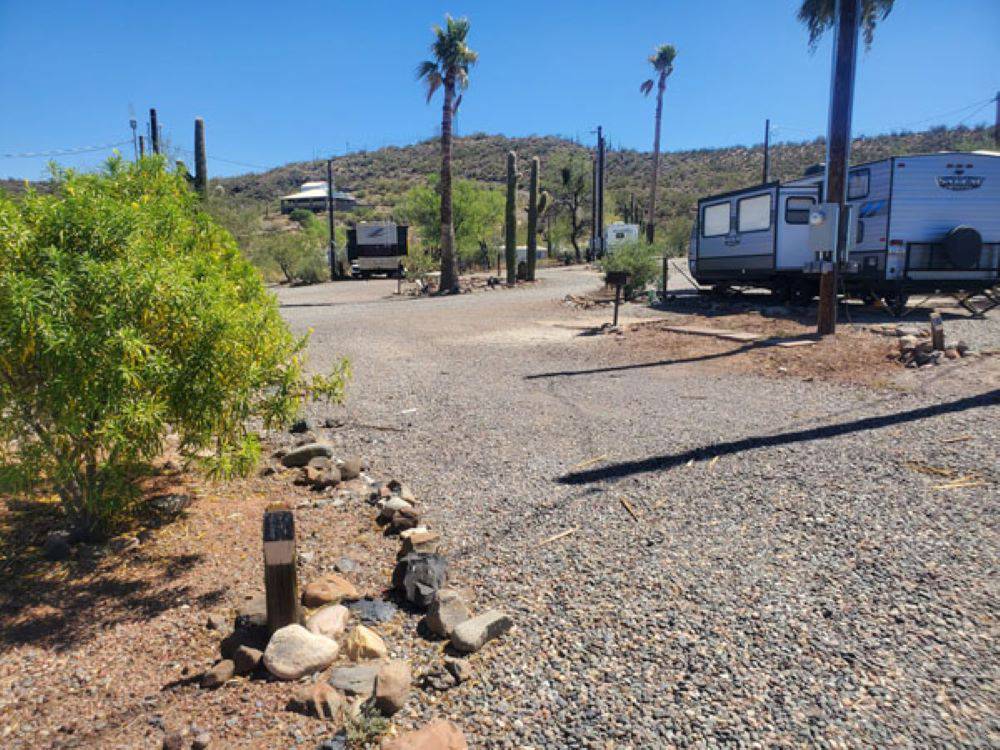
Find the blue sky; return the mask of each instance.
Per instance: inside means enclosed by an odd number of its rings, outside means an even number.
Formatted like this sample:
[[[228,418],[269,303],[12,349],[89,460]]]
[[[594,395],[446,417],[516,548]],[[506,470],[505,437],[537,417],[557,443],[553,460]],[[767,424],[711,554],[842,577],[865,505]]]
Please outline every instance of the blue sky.
[[[433,135],[440,121],[440,104],[427,105],[412,71],[427,54],[431,26],[449,12],[472,20],[471,46],[481,54],[457,121],[459,133],[560,134],[590,142],[592,128],[603,123],[612,146],[651,148],[653,101],[640,95],[638,85],[650,74],[646,58],[657,43],[672,42],[679,52],[666,97],[663,143],[666,150],[759,143],[765,117],[771,117],[779,140],[805,140],[825,130],[830,57],[829,38],[811,55],[804,28],[794,19],[798,0],[633,0],[616,4],[589,0],[425,2],[421,0],[294,2],[168,2],[159,4],[103,0],[85,2],[0,0],[0,176],[39,178],[45,171],[46,158],[10,158],[4,155],[104,144],[129,139],[130,105],[142,123],[150,106],[157,106],[167,139],[190,150],[194,116],[206,117],[210,173],[218,175],[250,171],[219,158],[264,167],[358,149],[410,143]],[[874,48],[860,59],[854,132],[873,133],[938,124],[992,122],[993,105],[966,106],[989,99],[1000,87],[1000,0],[897,0],[897,7],[877,32]],[[81,168],[97,165],[106,153],[57,157],[60,163]]]

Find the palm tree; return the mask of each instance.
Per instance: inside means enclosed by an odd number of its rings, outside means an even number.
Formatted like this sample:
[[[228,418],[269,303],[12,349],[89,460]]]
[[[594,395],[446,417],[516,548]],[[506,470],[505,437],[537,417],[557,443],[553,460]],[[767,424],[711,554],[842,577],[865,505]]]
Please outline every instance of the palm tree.
[[[650,78],[643,82],[640,87],[641,92],[648,96],[655,85],[657,89],[657,103],[655,117],[653,165],[653,171],[650,191],[649,212],[646,230],[647,242],[652,243],[654,238],[656,197],[659,167],[661,122],[662,118],[663,95],[666,87],[666,80],[673,71],[673,64],[676,54],[676,49],[672,45],[666,44],[658,47],[648,59],[657,74],[656,79]]]
[[[460,93],[456,99],[456,90],[465,91],[469,82],[468,73],[470,68],[477,61],[478,55],[468,47],[466,40],[471,25],[466,18],[454,19],[449,15],[445,16],[445,27],[433,26],[435,39],[431,46],[433,59],[421,62],[417,67],[417,78],[426,84],[428,104],[439,87],[444,89],[441,132],[440,211],[441,239],[441,270],[440,291],[452,291],[458,288],[458,274],[455,252],[455,236],[453,222],[451,161],[452,155],[452,122],[462,98]]]
[[[814,48],[825,31],[834,26],[836,18],[836,0],[802,0],[797,19],[807,26],[810,36],[810,46]],[[870,47],[876,25],[887,17],[892,9],[895,0],[861,0],[861,25],[863,29],[866,46]]]

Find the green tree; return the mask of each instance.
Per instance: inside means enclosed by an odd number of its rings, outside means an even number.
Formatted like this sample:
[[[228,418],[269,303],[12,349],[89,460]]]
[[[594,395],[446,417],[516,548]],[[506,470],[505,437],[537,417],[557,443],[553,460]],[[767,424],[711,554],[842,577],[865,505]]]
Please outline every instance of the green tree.
[[[456,92],[467,89],[469,81],[468,75],[470,67],[476,63],[478,55],[468,46],[466,41],[470,27],[469,21],[465,18],[453,19],[450,15],[446,15],[444,28],[437,26],[433,28],[435,39],[430,48],[434,59],[421,62],[417,69],[417,77],[426,84],[428,104],[438,88],[443,88],[444,97],[442,112],[440,186],[441,196],[440,215],[441,237],[441,290],[455,290],[458,285],[458,274],[454,248],[455,238],[453,218],[452,171],[452,126],[453,118],[461,102],[461,93],[456,99]]]
[[[809,44],[814,48],[825,31],[834,27],[836,20],[836,0],[802,0],[798,14],[798,19],[808,27],[810,37]],[[876,26],[888,16],[894,6],[894,0],[861,0],[861,24],[866,45],[870,47]]]
[[[643,82],[640,87],[641,92],[648,96],[655,85],[657,92],[657,101],[655,113],[654,145],[653,154],[653,166],[650,190],[649,214],[646,229],[646,238],[648,243],[654,242],[655,226],[656,194],[659,174],[661,125],[662,121],[663,97],[666,86],[666,81],[673,71],[673,65],[676,54],[676,49],[672,45],[666,44],[658,47],[648,59],[656,74],[655,81],[652,77]]]
[[[303,381],[301,358],[305,340],[292,337],[256,270],[243,258],[232,236],[212,220],[180,174],[165,172],[163,157],[146,158],[136,166],[115,157],[101,174],[56,173],[52,194],[28,193],[20,202],[0,195],[0,492],[20,492],[43,484],[57,493],[72,524],[90,537],[107,531],[137,497],[137,483],[162,448],[168,430],[178,436],[181,453],[194,457],[211,450],[210,468],[224,474],[250,469],[259,455],[258,441],[247,425],[256,418],[269,426],[288,423],[310,386]],[[312,387],[332,398],[342,397],[346,368],[313,382]]]
[[[453,186],[453,219],[456,257],[466,266],[483,261],[481,245],[494,246],[503,220],[503,194],[495,188],[470,180],[456,180]],[[405,194],[395,212],[401,219],[418,228],[421,238],[440,238],[440,212],[441,192],[437,188],[437,176],[428,179],[428,184],[412,188]]]

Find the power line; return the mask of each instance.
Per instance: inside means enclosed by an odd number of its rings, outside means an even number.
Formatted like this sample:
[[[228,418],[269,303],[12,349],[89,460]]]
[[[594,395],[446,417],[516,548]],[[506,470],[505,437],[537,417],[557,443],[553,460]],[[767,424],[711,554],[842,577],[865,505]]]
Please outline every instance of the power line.
[[[986,109],[993,104],[997,100],[994,98],[985,103],[980,107],[962,119],[958,124],[963,125],[981,112]]]
[[[131,139],[100,145],[35,152],[12,153],[0,154],[0,158],[28,158],[47,157],[80,154],[99,151],[132,143]]]

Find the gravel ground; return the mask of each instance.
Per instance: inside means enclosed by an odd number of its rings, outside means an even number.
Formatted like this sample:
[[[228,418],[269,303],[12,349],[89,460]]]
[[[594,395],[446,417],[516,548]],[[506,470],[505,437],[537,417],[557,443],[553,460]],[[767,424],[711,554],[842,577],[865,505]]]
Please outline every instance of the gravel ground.
[[[597,275],[578,269],[546,270],[538,287],[425,300],[388,300],[394,281],[282,290],[283,312],[296,330],[313,329],[311,365],[320,369],[335,356],[350,355],[356,373],[347,408],[362,422],[406,427],[405,432],[356,432],[356,446],[381,473],[409,479],[450,542],[453,577],[474,592],[477,608],[500,606],[513,614],[517,629],[472,658],[478,678],[438,697],[423,694],[402,725],[434,716],[452,717],[465,729],[474,748],[645,748],[678,746],[985,747],[1000,743],[997,691],[997,418],[1000,414],[1000,378],[995,357],[964,361],[956,369],[920,371],[905,390],[873,390],[723,372],[698,363],[640,367],[619,337],[585,336],[557,321],[599,322],[609,311],[570,311],[560,298],[594,288]],[[961,321],[962,334],[980,348],[1000,338],[997,312],[984,321]],[[972,476],[971,486],[946,489],[950,477]]]

